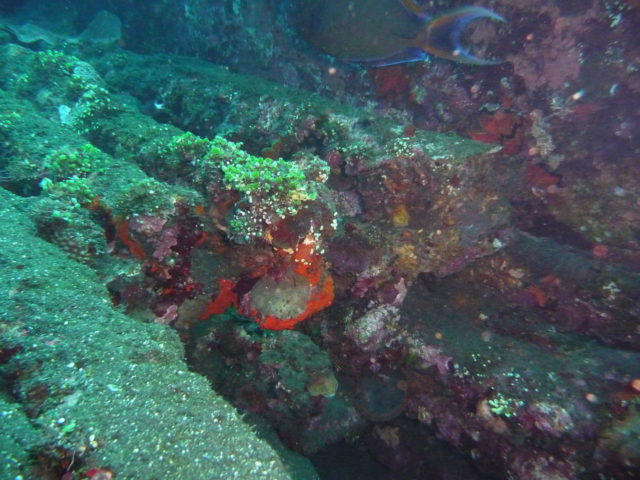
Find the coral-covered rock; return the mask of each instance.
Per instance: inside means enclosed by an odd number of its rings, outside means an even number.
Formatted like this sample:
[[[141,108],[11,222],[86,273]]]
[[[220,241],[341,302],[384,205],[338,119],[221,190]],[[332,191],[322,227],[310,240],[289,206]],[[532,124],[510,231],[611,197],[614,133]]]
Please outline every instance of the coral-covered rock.
[[[219,315],[196,327],[193,336],[192,360],[196,369],[210,378],[216,388],[240,407],[249,411],[259,413],[269,421],[285,443],[295,450],[309,454],[358,431],[363,423],[351,400],[339,386],[328,355],[317,347],[307,336],[299,332],[287,330],[264,334],[250,321],[243,321],[236,315]]]

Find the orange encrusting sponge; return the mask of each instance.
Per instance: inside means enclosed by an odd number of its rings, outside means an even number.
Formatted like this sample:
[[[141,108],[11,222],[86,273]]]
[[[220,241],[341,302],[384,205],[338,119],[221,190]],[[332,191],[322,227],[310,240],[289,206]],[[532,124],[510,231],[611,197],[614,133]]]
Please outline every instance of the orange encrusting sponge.
[[[325,271],[321,255],[314,253],[314,243],[307,237],[304,241],[300,242],[293,252],[279,251],[280,255],[286,257],[283,269],[301,277],[300,281],[306,281],[309,286],[309,294],[305,310],[294,318],[282,318],[272,315],[264,315],[260,312],[249,307],[241,301],[240,297],[235,290],[236,285],[231,279],[218,279],[219,292],[216,296],[207,306],[198,319],[203,320],[212,315],[224,313],[229,307],[234,306],[240,313],[253,319],[261,328],[271,330],[281,330],[292,329],[298,323],[332,304],[334,297],[334,285],[333,280],[329,273]],[[256,272],[256,276],[262,276],[261,272]]]

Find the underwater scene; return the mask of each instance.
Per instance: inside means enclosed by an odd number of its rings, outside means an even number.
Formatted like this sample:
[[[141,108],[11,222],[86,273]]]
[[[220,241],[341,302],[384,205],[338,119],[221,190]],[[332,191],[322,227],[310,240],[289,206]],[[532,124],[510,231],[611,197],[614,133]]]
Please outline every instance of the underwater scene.
[[[112,480],[593,480],[640,479],[640,0],[0,0],[0,480]]]

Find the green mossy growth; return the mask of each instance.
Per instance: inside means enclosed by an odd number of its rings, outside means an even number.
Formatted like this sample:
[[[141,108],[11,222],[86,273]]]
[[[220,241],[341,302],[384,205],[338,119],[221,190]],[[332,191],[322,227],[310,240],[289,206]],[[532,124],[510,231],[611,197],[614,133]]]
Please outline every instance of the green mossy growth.
[[[163,161],[172,164],[172,168],[181,169],[180,162],[191,170],[191,174],[195,184],[206,185],[212,182],[221,182],[225,188],[239,192],[242,196],[242,208],[237,208],[228,222],[233,240],[244,243],[264,234],[264,225],[285,217],[295,215],[303,204],[317,199],[319,186],[327,180],[329,175],[329,166],[322,160],[315,157],[292,161],[255,156],[242,149],[242,144],[229,141],[220,136],[208,140],[188,132],[171,139],[161,153]]]

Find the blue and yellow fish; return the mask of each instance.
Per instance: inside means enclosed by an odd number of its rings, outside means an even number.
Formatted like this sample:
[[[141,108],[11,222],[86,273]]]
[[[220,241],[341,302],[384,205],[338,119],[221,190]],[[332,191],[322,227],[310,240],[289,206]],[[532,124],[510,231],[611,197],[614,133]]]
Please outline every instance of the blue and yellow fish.
[[[402,6],[424,25],[410,40],[409,45],[399,51],[383,57],[368,59],[348,59],[354,63],[376,67],[426,60],[430,55],[462,63],[474,65],[494,65],[503,61],[483,59],[475,56],[462,46],[461,35],[468,24],[477,19],[489,19],[501,22],[507,22],[504,18],[496,13],[483,7],[471,6],[462,7],[447,11],[431,18],[415,0],[398,0]]]
[[[483,19],[505,23],[505,18],[490,10],[476,6],[467,6],[450,10],[436,16],[429,16],[419,0],[292,0],[292,21],[301,37],[318,50],[344,61],[369,66],[380,66],[419,61],[433,56],[474,65],[490,65],[502,62],[479,58],[470,53],[462,44],[462,35],[470,22]]]

